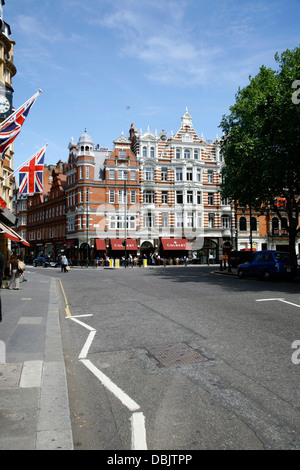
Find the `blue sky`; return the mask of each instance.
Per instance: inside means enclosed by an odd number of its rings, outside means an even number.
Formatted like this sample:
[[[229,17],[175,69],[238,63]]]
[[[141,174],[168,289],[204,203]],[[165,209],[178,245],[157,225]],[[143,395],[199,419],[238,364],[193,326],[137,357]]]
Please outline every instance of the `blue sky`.
[[[15,108],[19,107],[40,88],[44,91],[38,98],[15,142],[15,169],[47,142],[46,164],[55,163],[59,160],[66,161],[68,157],[68,144],[72,136],[76,142],[85,129],[95,143],[113,150],[113,142],[123,131],[126,137],[131,123],[146,132],[148,126],[152,132],[166,130],[168,135],[179,130],[181,117],[187,106],[198,134],[210,140],[223,133],[219,127],[223,114],[227,114],[239,87],[249,84],[249,75],[255,76],[262,65],[277,68],[274,58],[275,53],[300,46],[300,0],[269,0],[265,2],[249,0],[159,0],[6,0],[3,14],[12,31],[11,38],[16,41],[14,61],[18,73],[13,80]]]

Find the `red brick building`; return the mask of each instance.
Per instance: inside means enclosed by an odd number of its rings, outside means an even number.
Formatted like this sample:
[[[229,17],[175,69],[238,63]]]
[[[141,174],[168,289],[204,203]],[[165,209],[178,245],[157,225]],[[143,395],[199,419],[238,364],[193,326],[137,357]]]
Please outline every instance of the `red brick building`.
[[[56,167],[52,165],[44,167],[44,192],[30,196],[22,196],[17,203],[17,208],[20,207],[22,212],[17,209],[17,214],[22,223],[26,221],[26,234],[30,247],[26,249],[26,256],[33,259],[39,256],[47,255],[55,260],[64,248],[66,231],[65,206],[65,195],[66,177],[64,173],[64,165],[59,161]],[[25,231],[24,225],[19,225],[18,230]]]
[[[83,263],[95,258],[103,258],[107,255],[120,257],[125,249],[121,242],[134,233],[139,225],[139,213],[138,209],[139,193],[139,162],[131,150],[131,142],[123,136],[114,141],[114,150],[110,152],[106,149],[95,147],[91,138],[86,132],[80,137],[77,146],[72,139],[69,145],[69,158],[67,167],[66,204],[66,212],[68,233],[66,244],[68,257]],[[128,240],[127,249],[136,253],[138,249],[135,238],[131,246]]]

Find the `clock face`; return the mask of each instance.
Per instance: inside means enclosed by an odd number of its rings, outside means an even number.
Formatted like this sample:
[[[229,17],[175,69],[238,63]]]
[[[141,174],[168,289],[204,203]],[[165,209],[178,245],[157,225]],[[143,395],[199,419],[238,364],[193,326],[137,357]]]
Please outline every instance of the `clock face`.
[[[0,96],[0,113],[3,114],[7,112],[10,108],[10,103],[8,99],[4,96]]]

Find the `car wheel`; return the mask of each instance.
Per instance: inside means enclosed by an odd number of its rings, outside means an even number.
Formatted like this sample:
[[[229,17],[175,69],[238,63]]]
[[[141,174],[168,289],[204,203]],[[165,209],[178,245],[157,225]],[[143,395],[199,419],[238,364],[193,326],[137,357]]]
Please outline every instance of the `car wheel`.
[[[270,275],[269,271],[264,271],[263,275],[263,279],[266,280],[270,280],[271,275]]]
[[[242,271],[240,270],[238,270],[238,276],[241,280],[244,276],[244,275]]]

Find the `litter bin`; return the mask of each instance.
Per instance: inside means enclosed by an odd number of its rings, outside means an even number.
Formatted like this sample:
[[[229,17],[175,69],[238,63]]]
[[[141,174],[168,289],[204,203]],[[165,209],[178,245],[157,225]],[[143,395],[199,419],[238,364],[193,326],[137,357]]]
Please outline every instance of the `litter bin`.
[[[109,261],[109,267],[114,267],[114,261],[115,260],[111,259]]]
[[[115,268],[119,268],[120,264],[120,260],[118,259],[116,259],[115,262]]]

